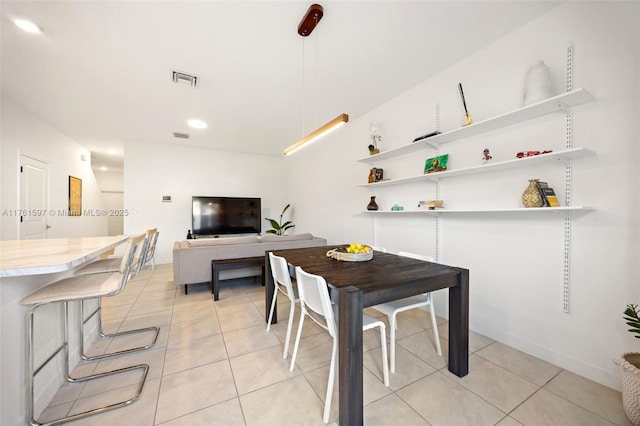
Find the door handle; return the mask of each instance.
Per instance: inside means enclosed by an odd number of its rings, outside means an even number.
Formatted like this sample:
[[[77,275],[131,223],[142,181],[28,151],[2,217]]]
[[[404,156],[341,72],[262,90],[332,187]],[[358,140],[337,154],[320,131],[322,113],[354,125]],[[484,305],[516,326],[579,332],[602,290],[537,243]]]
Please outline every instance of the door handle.
[[[48,225],[46,225],[46,228],[47,230],[52,228],[52,226]]]

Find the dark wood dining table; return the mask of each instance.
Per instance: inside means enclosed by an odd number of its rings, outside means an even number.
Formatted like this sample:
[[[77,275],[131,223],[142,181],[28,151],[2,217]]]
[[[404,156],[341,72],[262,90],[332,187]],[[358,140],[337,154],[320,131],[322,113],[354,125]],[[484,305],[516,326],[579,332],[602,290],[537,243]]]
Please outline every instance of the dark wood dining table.
[[[338,290],[339,317],[338,321],[339,347],[339,425],[363,425],[363,365],[362,308],[422,293],[449,288],[449,351],[448,370],[462,378],[468,373],[469,271],[466,269],[413,259],[393,254],[375,251],[372,260],[361,262],[339,261],[326,256],[327,251],[340,245],[274,251],[275,255],[284,257],[290,265],[299,266],[306,272],[324,277],[326,282]],[[265,256],[266,303],[265,318],[267,322],[275,288],[269,263],[268,252]],[[272,323],[277,323],[277,310],[275,308]]]

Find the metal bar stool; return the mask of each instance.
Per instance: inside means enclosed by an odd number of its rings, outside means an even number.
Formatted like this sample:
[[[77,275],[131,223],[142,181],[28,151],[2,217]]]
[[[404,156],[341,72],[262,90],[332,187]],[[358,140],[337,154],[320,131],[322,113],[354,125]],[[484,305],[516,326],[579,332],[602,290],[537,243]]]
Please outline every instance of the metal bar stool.
[[[149,239],[149,245],[147,250],[145,254],[144,260],[142,263],[142,267],[143,269],[150,260],[152,264],[152,271],[155,271],[155,257],[154,259],[156,245],[159,234],[157,228],[153,228],[146,231],[147,235]]]
[[[160,329],[159,327],[149,327],[119,332],[119,333],[106,334],[103,329],[102,316],[102,300],[97,298],[98,305],[94,311],[87,317],[84,316],[84,300],[80,300],[80,317],[82,320],[82,327],[80,328],[81,348],[81,355],[82,359],[90,361],[97,360],[152,348],[156,344]],[[147,332],[154,332],[151,343],[145,345],[113,352],[90,356],[86,354],[84,344],[84,326],[89,320],[98,314],[98,328],[99,336],[103,339],[108,339],[136,333]],[[123,258],[108,258],[93,262],[77,271],[75,275],[80,275],[101,274],[118,271]],[[143,242],[135,247],[133,260],[131,266],[132,271],[129,279],[135,277],[140,271],[144,265],[145,257],[153,237],[148,230],[146,233],[140,234],[135,238],[143,238]]]
[[[112,272],[119,272],[123,257],[116,256],[97,260],[81,268],[74,273],[77,275],[81,275]],[[148,230],[146,233],[141,234],[144,238],[143,243],[137,246],[131,266],[131,278],[136,277],[144,266],[144,264],[150,244],[151,237]]]
[[[123,289],[129,276],[136,248],[144,239],[144,235],[129,238],[121,266],[120,271],[113,273],[84,275],[61,280],[44,287],[23,298],[20,303],[29,307],[26,315],[27,325],[27,333],[26,346],[28,357],[27,364],[28,414],[31,425],[49,425],[73,421],[128,405],[136,401],[141,394],[149,369],[146,363],[82,377],[72,377],[69,372],[68,323],[68,302],[116,295]],[[41,423],[35,419],[35,403],[34,380],[37,374],[52,360],[63,350],[65,356],[64,371],[67,381],[73,383],[82,382],[141,369],[142,375],[135,394],[129,399],[64,417],[45,423]],[[34,358],[34,314],[36,309],[41,306],[57,302],[63,303],[64,309],[63,342],[43,363],[36,368]]]

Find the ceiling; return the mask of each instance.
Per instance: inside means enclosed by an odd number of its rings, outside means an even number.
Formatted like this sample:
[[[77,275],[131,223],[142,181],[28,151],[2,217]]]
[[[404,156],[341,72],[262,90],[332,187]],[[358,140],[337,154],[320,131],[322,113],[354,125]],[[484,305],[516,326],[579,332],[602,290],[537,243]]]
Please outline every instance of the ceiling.
[[[343,112],[353,120],[559,4],[554,1],[324,1],[324,15],[315,31],[306,39],[297,34],[297,25],[312,2],[288,1],[1,1],[1,92],[92,152],[94,166],[111,161],[114,167],[121,167],[125,144],[144,142],[176,144],[267,155],[281,155],[284,148]],[[197,89],[171,82],[171,70],[195,74],[199,80]],[[32,20],[44,30],[41,35],[26,34],[10,22],[14,17]],[[207,129],[191,129],[185,122],[192,117],[207,121]],[[173,132],[189,133],[190,139],[175,139]]]

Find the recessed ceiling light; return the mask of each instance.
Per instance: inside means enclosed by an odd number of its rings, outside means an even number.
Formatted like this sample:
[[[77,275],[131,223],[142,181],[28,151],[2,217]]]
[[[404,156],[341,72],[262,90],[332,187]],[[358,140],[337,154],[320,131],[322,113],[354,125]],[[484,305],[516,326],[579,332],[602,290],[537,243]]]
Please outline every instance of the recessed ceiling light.
[[[15,19],[14,21],[15,25],[19,27],[21,29],[26,32],[37,34],[37,33],[41,33],[41,30],[39,26],[38,26],[34,23],[30,21],[21,19]]]
[[[201,120],[197,119],[192,119],[187,121],[187,123],[190,127],[198,129],[203,129],[208,127],[207,123]]]
[[[109,169],[105,166],[101,166],[100,169],[102,171],[106,171]]]
[[[115,149],[109,149],[108,152],[109,155],[115,155],[117,154],[117,150]]]

